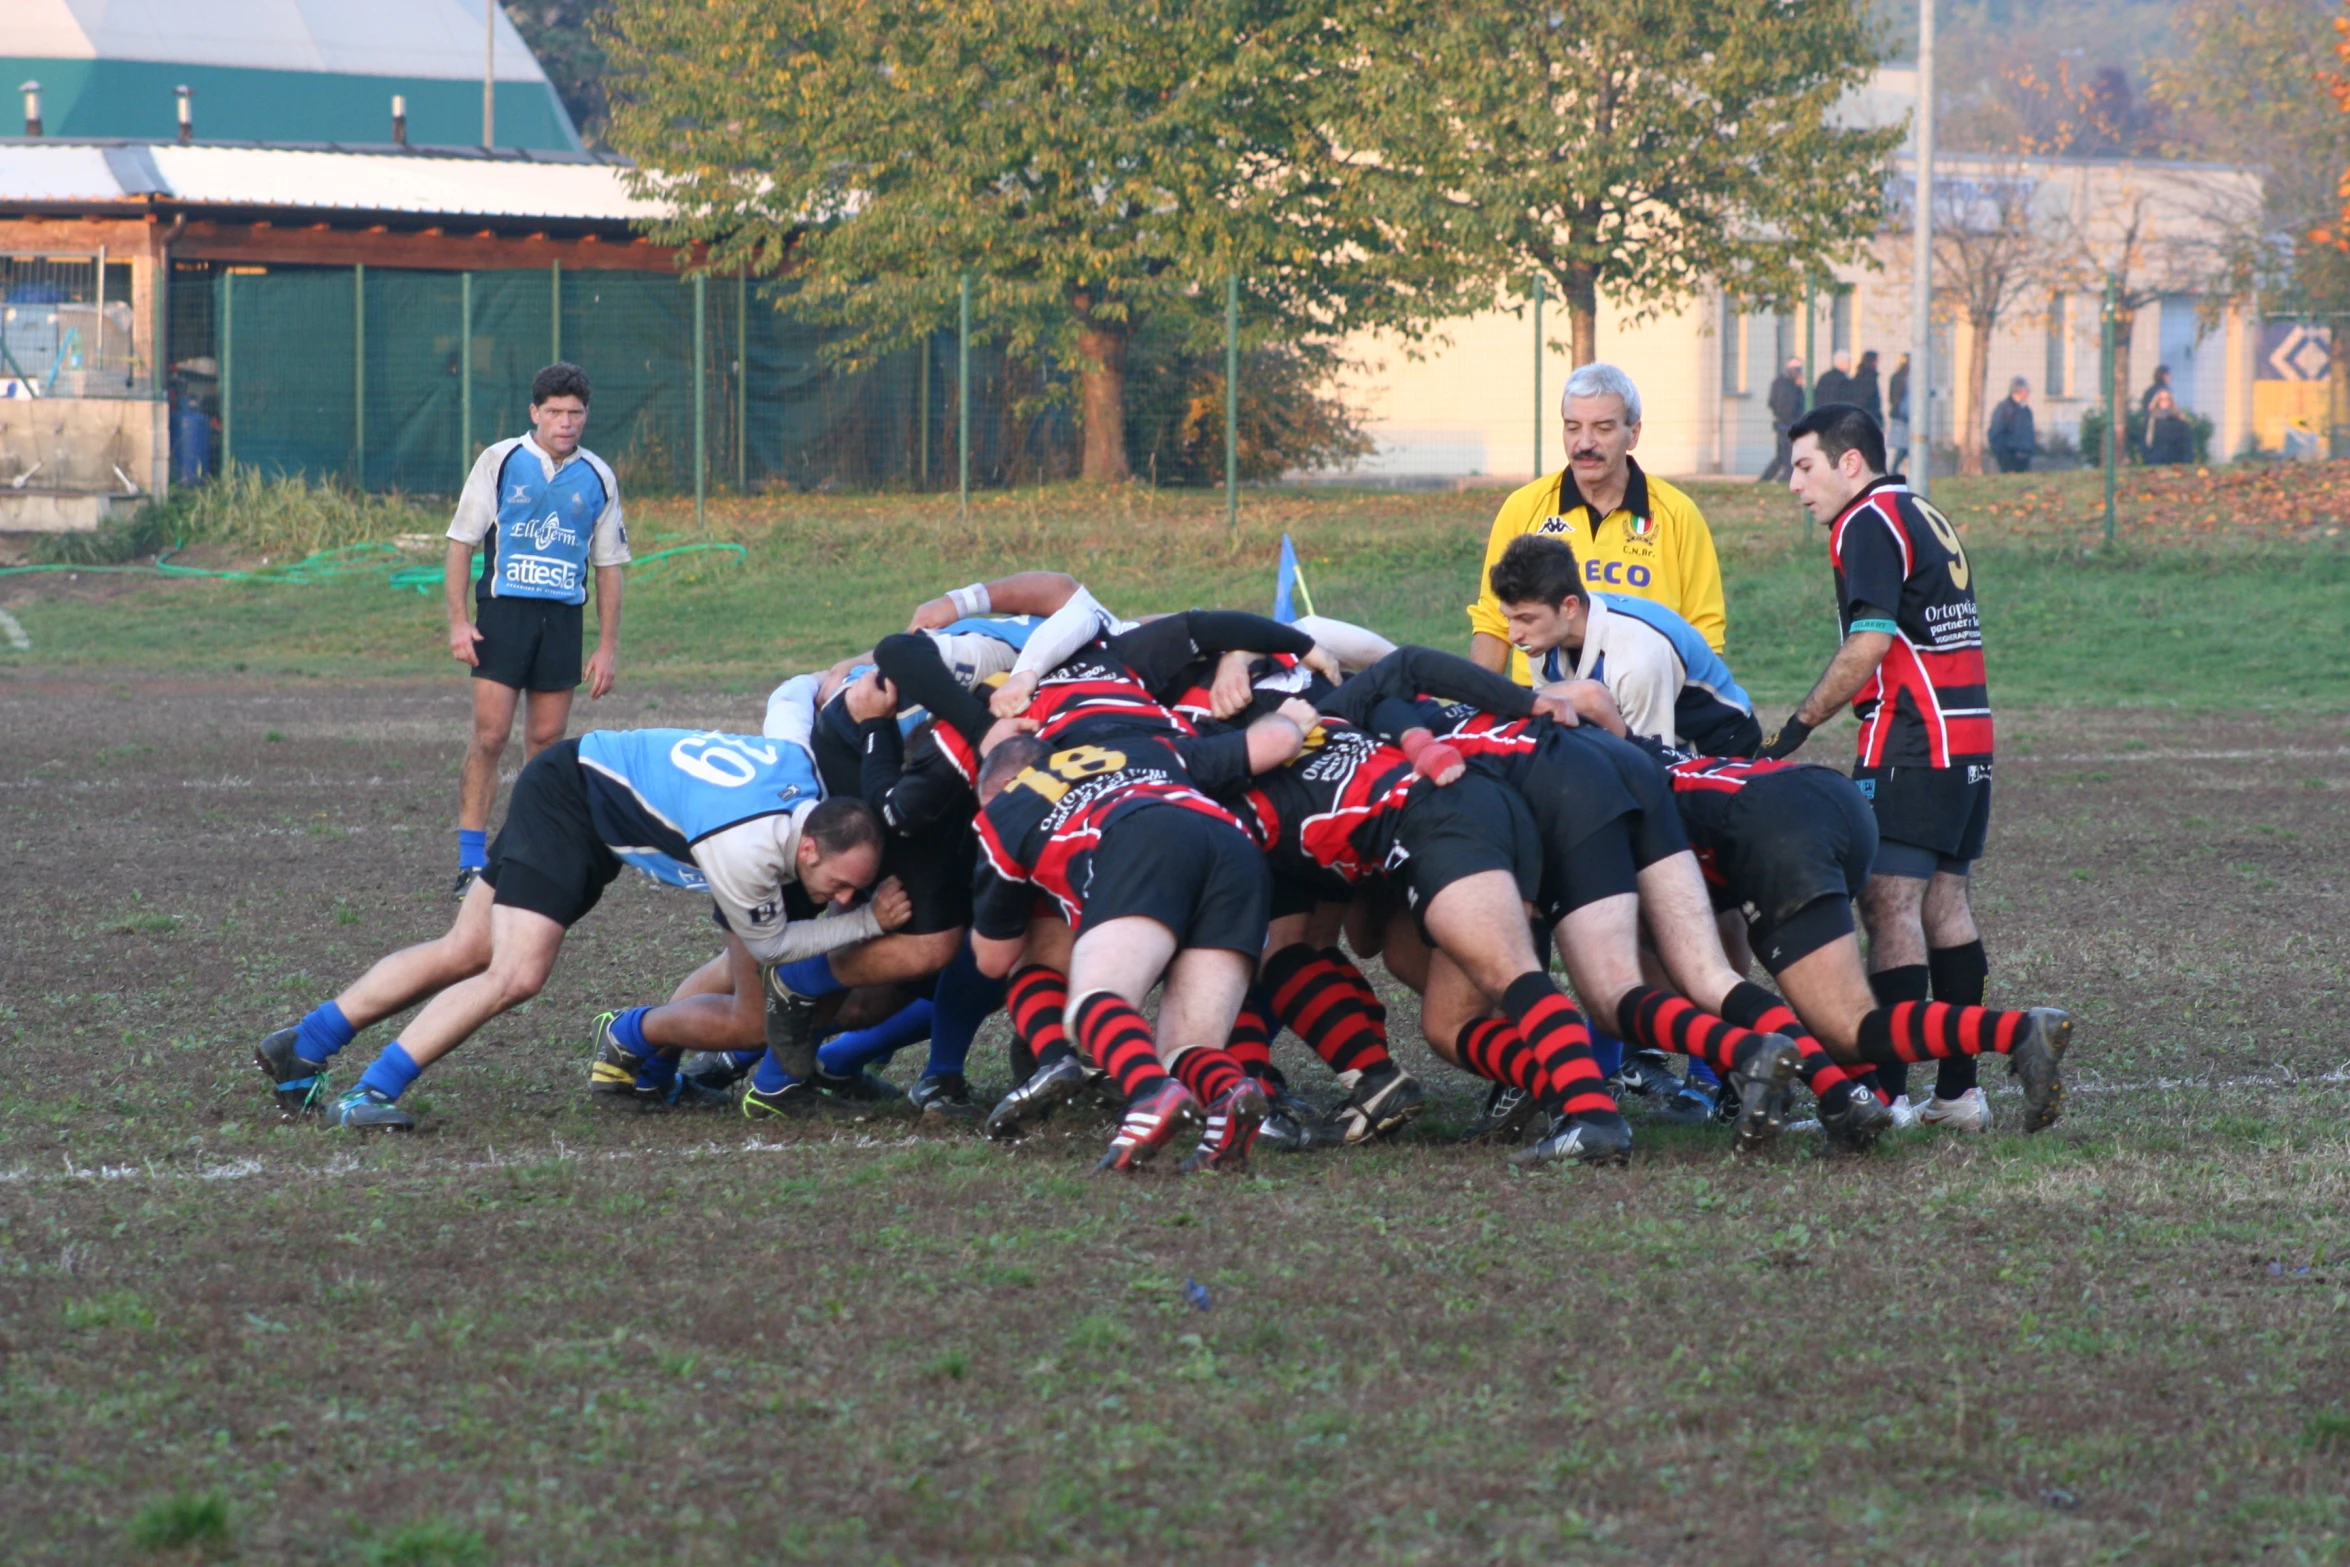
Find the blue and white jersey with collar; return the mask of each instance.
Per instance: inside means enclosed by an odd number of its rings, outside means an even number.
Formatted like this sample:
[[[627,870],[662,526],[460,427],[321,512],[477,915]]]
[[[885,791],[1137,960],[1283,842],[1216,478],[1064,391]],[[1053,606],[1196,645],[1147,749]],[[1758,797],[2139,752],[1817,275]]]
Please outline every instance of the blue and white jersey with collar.
[[[609,466],[583,447],[561,462],[542,450],[530,435],[495,442],[478,457],[459,499],[447,537],[484,549],[484,564],[476,586],[477,598],[527,598],[583,604],[591,568],[624,564],[631,559],[617,481]]]
[[[580,739],[579,758],[596,833],[618,858],[669,885],[709,892],[727,925],[762,962],[786,950],[784,888],[798,880],[797,852],[801,823],[823,794],[813,761],[799,746],[767,738],[678,729],[594,731]]]
[[[1565,648],[1553,648],[1540,658],[1537,671],[1543,682],[1580,678],[1597,681],[1608,689],[1631,732],[1675,747],[1719,755],[1747,755],[1758,741],[1751,702],[1723,660],[1689,622],[1668,607],[1630,596],[1593,592],[1589,597],[1583,643],[1570,668]]]

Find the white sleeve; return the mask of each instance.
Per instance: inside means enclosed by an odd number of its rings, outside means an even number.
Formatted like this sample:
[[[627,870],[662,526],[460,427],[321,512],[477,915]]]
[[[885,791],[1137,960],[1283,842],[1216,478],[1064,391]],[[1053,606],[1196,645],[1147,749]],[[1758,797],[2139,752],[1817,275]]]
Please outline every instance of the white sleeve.
[[[1610,617],[1610,634],[1605,661],[1605,684],[1631,732],[1676,746],[1676,706],[1683,679],[1682,662],[1668,639],[1650,627],[1627,616]]]
[[[628,563],[633,559],[628,540],[618,481],[610,467],[592,453],[582,451],[579,456],[594,467],[606,491],[607,501],[595,524],[591,535],[590,564],[596,568]]]
[[[1346,670],[1361,670],[1394,653],[1397,646],[1374,631],[1350,623],[1309,614],[1292,622],[1294,629],[1307,634]]]
[[[764,737],[787,741],[805,752],[813,759],[812,735],[822,677],[811,673],[791,678],[774,689],[768,700],[762,731]]]
[[[459,497],[446,538],[478,546],[497,526],[498,474],[505,458],[519,442],[519,437],[494,443],[483,450],[470,471]]]
[[[884,935],[870,904],[847,914],[827,914],[816,919],[785,923],[770,950],[746,941],[745,945],[760,963],[768,965],[785,964],[828,953]]]
[[[693,845],[694,860],[726,924],[758,961],[769,964],[827,952],[883,934],[870,907],[848,914],[794,922],[786,917],[783,895],[785,885],[796,880],[796,850],[800,813],[755,818],[715,833]]]
[[[1051,671],[1095,639],[1112,634],[1117,623],[1081,584],[1065,605],[1033,630],[1013,667],[1013,673],[1043,673]]]

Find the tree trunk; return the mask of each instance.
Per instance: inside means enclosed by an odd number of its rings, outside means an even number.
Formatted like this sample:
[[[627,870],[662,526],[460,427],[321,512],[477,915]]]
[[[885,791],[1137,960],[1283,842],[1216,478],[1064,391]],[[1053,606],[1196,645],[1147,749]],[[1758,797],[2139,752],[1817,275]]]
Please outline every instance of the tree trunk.
[[[1571,366],[1578,368],[1597,359],[1596,338],[1597,294],[1595,272],[1587,268],[1569,267],[1565,273],[1565,304],[1568,316]]]
[[[1081,478],[1090,482],[1119,483],[1131,478],[1124,438],[1127,336],[1124,323],[1087,322],[1082,326],[1078,338],[1081,424],[1083,440]]]
[[[1994,323],[1970,315],[1967,320],[1968,336],[1958,415],[1961,474],[1978,475],[1984,473],[1984,453],[1987,438],[1989,351]]]

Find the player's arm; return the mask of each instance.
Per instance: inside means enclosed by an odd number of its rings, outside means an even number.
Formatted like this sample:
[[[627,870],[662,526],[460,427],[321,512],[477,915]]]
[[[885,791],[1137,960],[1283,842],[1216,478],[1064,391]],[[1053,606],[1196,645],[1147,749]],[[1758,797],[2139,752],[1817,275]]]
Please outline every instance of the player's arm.
[[[1083,586],[1076,586],[1065,602],[1033,629],[1015,661],[1011,675],[1040,677],[1064,662],[1090,643],[1110,634],[1114,627],[1113,619]]]
[[[1076,579],[1064,573],[1037,571],[1016,574],[1007,578],[974,583],[918,605],[906,629],[913,631],[942,629],[958,619],[988,615],[1023,615],[1050,616],[1059,611],[1080,588]]]
[[[1004,876],[983,853],[974,878],[971,936],[975,962],[982,975],[999,979],[1011,973],[1025,949],[1027,928],[1036,893],[1031,885]]]
[[[749,952],[763,965],[796,961],[873,939],[911,918],[901,890],[886,900],[878,892],[874,901],[851,912],[800,921],[789,921],[784,912],[783,886],[797,877],[791,851],[797,836],[779,831],[775,816],[744,821],[698,841],[692,855],[729,930],[740,938]]]
[[[474,545],[452,537],[447,548],[445,572],[449,649],[453,657],[470,666],[478,666],[479,660],[475,645],[482,636],[470,619],[467,605],[470,565]]]
[[[621,565],[596,565],[594,572],[598,633],[597,645],[586,666],[591,699],[600,698],[613,688],[617,674],[617,650],[622,610],[624,571]]]
[[[1396,651],[1398,646],[1371,629],[1331,618],[1310,615],[1300,617],[1292,623],[1295,628],[1311,637],[1317,649],[1342,670],[1362,670]],[[1342,677],[1324,673],[1335,683]]]
[[[1542,687],[1537,696],[1566,704],[1582,721],[1594,724],[1619,738],[1640,739],[1644,733],[1630,723],[1607,686],[1595,680],[1576,679]]]
[[[1766,739],[1757,756],[1777,760],[1798,751],[1811,732],[1852,701],[1877,669],[1893,642],[1890,619],[1866,604],[1856,606],[1852,627],[1816,685],[1781,728]]]
[[[1504,675],[1453,655],[1422,647],[1405,646],[1355,676],[1319,702],[1322,710],[1366,727],[1375,727],[1370,718],[1381,702],[1392,700],[1408,703],[1424,692],[1449,701],[1463,701],[1502,718],[1523,719],[1543,710],[1535,693]]]
[[[497,472],[502,455],[500,446],[492,446],[478,457],[461,492],[446,535],[448,542],[444,574],[450,655],[472,667],[479,663],[475,645],[482,637],[470,618],[467,600],[472,553],[496,525]]]
[[[948,670],[931,638],[915,633],[902,633],[883,638],[873,651],[873,659],[882,677],[894,687],[899,703],[924,707],[941,723],[949,724],[961,734],[975,751],[982,747],[993,720],[986,705]]]

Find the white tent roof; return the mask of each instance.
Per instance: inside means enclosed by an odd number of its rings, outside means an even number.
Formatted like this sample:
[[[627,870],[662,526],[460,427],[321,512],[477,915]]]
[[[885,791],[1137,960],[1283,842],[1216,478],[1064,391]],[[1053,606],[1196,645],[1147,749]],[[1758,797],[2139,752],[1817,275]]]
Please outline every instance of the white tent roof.
[[[17,58],[112,59],[364,75],[398,75],[479,80],[483,63],[484,0],[0,0],[0,51]],[[497,16],[496,77],[502,81],[544,82],[544,72],[502,10]]]
[[[150,198],[204,205],[411,213],[458,216],[625,221],[662,216],[662,204],[637,198],[624,185],[625,165],[598,162],[180,144],[103,144],[19,141],[0,145],[0,203],[109,203]]]

